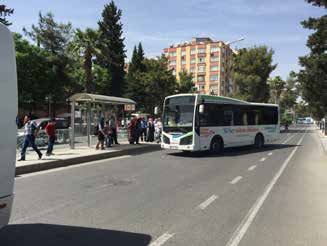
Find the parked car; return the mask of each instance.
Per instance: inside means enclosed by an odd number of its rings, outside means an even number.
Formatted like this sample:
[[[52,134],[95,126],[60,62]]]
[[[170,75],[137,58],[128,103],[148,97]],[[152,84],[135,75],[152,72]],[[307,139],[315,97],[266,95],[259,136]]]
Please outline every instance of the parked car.
[[[57,134],[57,142],[63,143],[64,142],[69,138],[69,130],[68,132],[69,125],[68,121],[64,118],[55,118]],[[42,118],[38,119],[35,119],[31,121],[36,123],[40,130],[36,139],[36,143],[38,146],[42,146],[46,145],[48,140],[47,136],[45,132],[45,128],[50,120],[50,118]],[[24,127],[18,129],[17,136],[17,147],[20,148],[23,140],[24,134]]]

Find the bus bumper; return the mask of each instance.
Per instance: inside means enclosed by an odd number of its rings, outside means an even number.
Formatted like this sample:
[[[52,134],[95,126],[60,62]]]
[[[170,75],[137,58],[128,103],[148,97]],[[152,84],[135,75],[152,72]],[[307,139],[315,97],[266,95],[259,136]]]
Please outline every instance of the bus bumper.
[[[13,200],[13,195],[11,195],[1,198],[0,199],[0,228],[1,228],[9,223],[9,222],[11,211]]]
[[[166,144],[162,143],[161,146],[162,149],[173,150],[192,151],[195,151],[194,145],[180,145]]]

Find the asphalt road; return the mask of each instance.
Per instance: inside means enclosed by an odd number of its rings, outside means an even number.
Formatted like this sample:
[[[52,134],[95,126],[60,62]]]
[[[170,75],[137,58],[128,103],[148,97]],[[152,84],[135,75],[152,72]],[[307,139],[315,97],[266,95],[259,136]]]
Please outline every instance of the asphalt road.
[[[227,149],[223,156],[209,156],[205,154],[188,154],[176,152],[159,151],[135,156],[129,156],[83,164],[76,166],[26,175],[16,178],[15,191],[15,201],[10,225],[0,232],[0,246],[31,245],[35,246],[52,245],[68,246],[93,245],[134,245],[139,246],[152,245],[191,245],[198,246],[207,245],[240,246],[269,245],[327,245],[327,154],[323,152],[316,131],[300,126],[282,134],[279,143],[266,146],[261,152],[248,147]]]

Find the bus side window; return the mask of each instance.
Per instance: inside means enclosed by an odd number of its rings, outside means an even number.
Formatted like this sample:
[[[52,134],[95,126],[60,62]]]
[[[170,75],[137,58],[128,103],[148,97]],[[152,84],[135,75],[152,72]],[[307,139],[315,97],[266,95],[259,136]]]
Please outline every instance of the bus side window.
[[[224,113],[224,125],[227,126],[232,126],[234,125],[233,118],[233,111],[231,110],[225,110]]]

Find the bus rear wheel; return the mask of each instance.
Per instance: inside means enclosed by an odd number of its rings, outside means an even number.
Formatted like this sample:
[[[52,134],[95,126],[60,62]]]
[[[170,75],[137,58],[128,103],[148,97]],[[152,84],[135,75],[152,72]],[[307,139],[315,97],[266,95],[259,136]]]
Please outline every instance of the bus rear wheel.
[[[260,149],[263,148],[264,144],[264,139],[262,135],[263,134],[257,134],[255,138],[254,145],[254,146],[256,149]]]
[[[210,153],[213,154],[219,154],[223,153],[224,145],[223,141],[221,137],[214,137],[211,142],[210,147]]]

